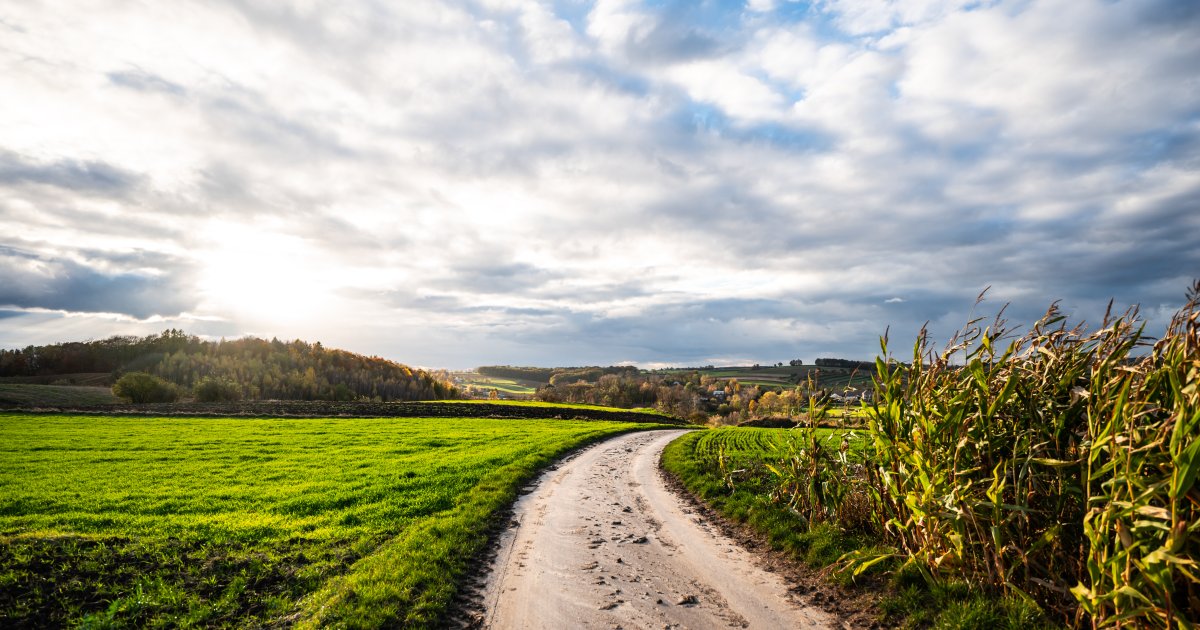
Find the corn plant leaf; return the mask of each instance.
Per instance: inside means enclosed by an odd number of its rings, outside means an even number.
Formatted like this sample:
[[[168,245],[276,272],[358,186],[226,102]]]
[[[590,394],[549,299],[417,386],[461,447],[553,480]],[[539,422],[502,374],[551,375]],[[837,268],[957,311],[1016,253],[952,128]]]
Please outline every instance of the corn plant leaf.
[[[1030,458],[1030,461],[1037,464],[1057,468],[1066,468],[1079,465],[1080,462],[1063,460],[1048,458]]]
[[[1133,620],[1146,620],[1147,616],[1155,612],[1154,608],[1147,606],[1142,606],[1128,609],[1119,614],[1106,619],[1107,624],[1118,625],[1122,622]]]
[[[1147,505],[1143,505],[1136,508],[1135,513],[1152,518],[1158,518],[1164,520],[1170,520],[1170,513],[1165,509],[1160,507]]]
[[[871,567],[875,565],[888,560],[895,556],[894,554],[888,553],[860,563],[854,568],[852,576],[857,577],[866,571]]]
[[[1171,490],[1174,497],[1182,497],[1194,486],[1197,476],[1200,472],[1200,439],[1195,439],[1182,453],[1177,468],[1174,486]]]

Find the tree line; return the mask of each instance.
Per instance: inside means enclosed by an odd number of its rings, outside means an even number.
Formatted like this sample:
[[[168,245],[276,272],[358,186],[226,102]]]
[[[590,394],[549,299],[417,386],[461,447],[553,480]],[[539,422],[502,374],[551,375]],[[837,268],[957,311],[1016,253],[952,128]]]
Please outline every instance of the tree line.
[[[813,364],[819,367],[834,367],[850,369],[875,370],[875,364],[871,361],[864,361],[834,358],[817,358]]]
[[[169,329],[160,334],[143,337],[119,336],[97,341],[64,343],[13,350],[0,350],[0,376],[31,376],[93,372],[110,372],[116,377],[129,372],[144,372],[161,378],[189,391],[198,384],[214,381],[233,384],[237,389],[232,395],[243,399],[400,401],[457,398],[461,394],[444,377],[378,357],[370,357],[346,351],[326,348],[319,342],[267,340],[251,337],[233,340],[207,341],[174,329]]]

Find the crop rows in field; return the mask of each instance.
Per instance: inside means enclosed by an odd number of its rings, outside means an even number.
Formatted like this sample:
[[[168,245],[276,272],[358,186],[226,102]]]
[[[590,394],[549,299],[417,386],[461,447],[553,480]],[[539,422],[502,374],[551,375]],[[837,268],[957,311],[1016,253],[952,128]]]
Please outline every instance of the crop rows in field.
[[[565,450],[616,433],[655,425],[598,421],[394,418],[227,418],[64,416],[0,414],[0,625],[10,627],[218,626],[255,627],[274,625],[373,627],[430,625],[442,614],[473,553],[482,546],[490,516],[513,499],[520,485]]]
[[[716,463],[722,452],[729,465],[739,466],[775,462],[787,456],[790,448],[794,448],[798,437],[797,429],[737,427],[728,427],[703,432],[694,438],[693,450],[698,460]],[[859,434],[839,429],[816,429],[819,438],[834,448],[839,446],[844,436],[850,435],[852,450],[859,451],[866,444]]]
[[[785,429],[736,428],[707,431],[697,440],[696,447],[697,452],[712,456],[716,456],[722,444],[727,452],[741,455],[760,455],[772,453],[778,449],[779,442],[784,436]]]

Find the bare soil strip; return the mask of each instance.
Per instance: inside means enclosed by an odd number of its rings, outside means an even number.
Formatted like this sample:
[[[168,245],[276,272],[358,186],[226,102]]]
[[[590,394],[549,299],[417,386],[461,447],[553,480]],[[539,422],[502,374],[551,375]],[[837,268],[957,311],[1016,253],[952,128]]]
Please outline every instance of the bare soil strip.
[[[657,467],[662,448],[682,431],[653,431],[624,435],[592,447],[544,476],[535,489],[516,503],[513,518],[520,525],[502,534],[496,559],[484,590],[485,628],[831,628],[840,625],[823,610],[805,606],[789,592],[789,585],[778,575],[762,570],[750,553],[709,523],[666,487]]]

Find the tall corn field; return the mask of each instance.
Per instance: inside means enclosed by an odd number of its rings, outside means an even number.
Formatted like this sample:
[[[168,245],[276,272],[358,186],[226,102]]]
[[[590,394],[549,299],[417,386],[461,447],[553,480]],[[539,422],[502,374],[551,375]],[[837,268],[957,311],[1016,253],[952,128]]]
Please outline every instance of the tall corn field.
[[[1025,333],[1018,336],[1003,319],[971,321],[941,352],[932,352],[924,332],[915,342],[908,364],[892,358],[885,336],[875,375],[876,397],[869,407],[867,433],[873,444],[869,455],[847,475],[823,475],[853,486],[827,495],[869,506],[853,526],[871,530],[893,548],[894,553],[856,552],[843,559],[847,570],[860,571],[891,556],[920,569],[930,582],[962,578],[984,590],[1034,601],[1051,614],[1076,627],[1192,628],[1200,624],[1200,401],[1200,286],[1197,282],[1161,340],[1148,339],[1136,310],[1106,317],[1097,331],[1069,325],[1055,307]],[[810,520],[845,511],[838,506],[805,502]],[[846,466],[835,457],[826,457],[823,465]]]

